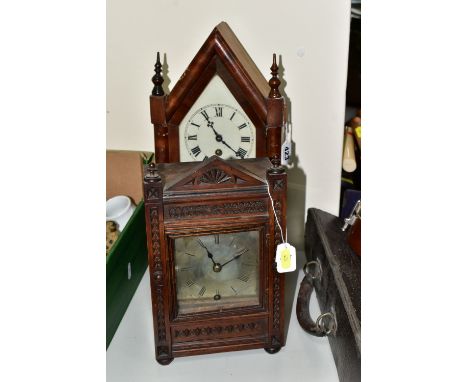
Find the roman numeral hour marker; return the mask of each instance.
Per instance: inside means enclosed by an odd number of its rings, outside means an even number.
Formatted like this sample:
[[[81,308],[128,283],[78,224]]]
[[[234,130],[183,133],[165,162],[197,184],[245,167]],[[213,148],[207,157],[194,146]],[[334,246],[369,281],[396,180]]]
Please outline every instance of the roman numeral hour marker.
[[[243,158],[244,158],[244,157],[247,153],[247,151],[242,148],[239,148],[238,151],[239,156]]]
[[[199,147],[200,146],[197,146],[191,149],[192,152],[195,156],[196,157],[200,154],[201,150]]]
[[[205,110],[201,112],[201,113],[206,120],[209,121],[209,117],[207,111]]]

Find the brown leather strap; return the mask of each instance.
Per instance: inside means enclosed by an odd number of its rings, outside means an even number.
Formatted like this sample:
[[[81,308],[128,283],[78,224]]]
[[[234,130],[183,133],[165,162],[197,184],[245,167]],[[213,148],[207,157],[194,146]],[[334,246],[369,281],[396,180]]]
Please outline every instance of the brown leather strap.
[[[310,275],[306,274],[301,283],[298,295],[296,307],[296,314],[300,325],[306,332],[310,334],[318,337],[322,337],[326,335],[326,332],[322,330],[312,318],[311,318],[309,310],[310,299],[314,288],[313,279]]]

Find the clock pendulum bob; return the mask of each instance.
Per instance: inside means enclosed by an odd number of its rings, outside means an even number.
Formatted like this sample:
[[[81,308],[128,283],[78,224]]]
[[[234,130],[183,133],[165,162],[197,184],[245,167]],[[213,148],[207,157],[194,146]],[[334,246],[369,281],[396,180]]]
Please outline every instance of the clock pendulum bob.
[[[273,207],[284,230],[286,221],[286,173],[279,168],[273,167],[268,158],[225,161],[215,155],[203,162],[174,163],[145,166],[144,190],[154,328],[157,362],[168,365],[174,357],[257,348],[263,348],[270,353],[276,353],[284,344],[284,276],[276,271],[275,260],[276,245],[281,242],[281,234],[274,217]],[[269,198],[268,189],[274,201]]]

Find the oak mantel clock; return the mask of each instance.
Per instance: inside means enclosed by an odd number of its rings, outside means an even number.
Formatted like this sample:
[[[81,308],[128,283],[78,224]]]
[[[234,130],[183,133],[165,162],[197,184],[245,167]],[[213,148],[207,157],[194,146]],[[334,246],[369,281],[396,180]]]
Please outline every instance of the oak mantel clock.
[[[154,128],[156,163],[163,163],[201,161],[214,155],[224,159],[239,159],[268,157],[274,165],[280,165],[281,137],[286,111],[285,102],[278,89],[280,84],[275,54],[271,68],[271,78],[268,83],[226,22],[221,22],[214,29],[172,90],[166,96],[162,86],[163,82],[162,67],[158,52],[153,79],[154,86],[150,100],[151,120]]]
[[[258,158],[239,160],[226,160],[214,155],[204,161],[196,162],[151,164],[145,167],[144,193],[156,354],[157,361],[166,366],[176,357],[217,352],[262,348],[271,353],[277,352],[284,344],[284,275],[276,272],[275,249],[281,240],[280,225],[285,231],[286,217],[286,172],[272,164],[268,158]]]

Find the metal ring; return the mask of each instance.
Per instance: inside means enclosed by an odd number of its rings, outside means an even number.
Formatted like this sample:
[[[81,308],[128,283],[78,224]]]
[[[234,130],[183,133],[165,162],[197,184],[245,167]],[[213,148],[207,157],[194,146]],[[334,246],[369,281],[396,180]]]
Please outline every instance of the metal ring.
[[[336,333],[337,326],[337,322],[334,314],[330,312],[326,312],[318,316],[316,323],[320,330],[321,331],[328,335],[332,333]],[[326,329],[323,321],[324,317],[330,317],[333,323],[328,329]]]
[[[322,268],[319,260],[317,258],[316,262],[315,260],[307,262],[304,266],[303,269],[304,274],[307,276],[311,277],[312,280],[318,279],[319,280],[321,279],[322,273]],[[308,269],[309,265],[314,265],[316,266],[318,270],[317,271],[314,275],[311,274]]]

